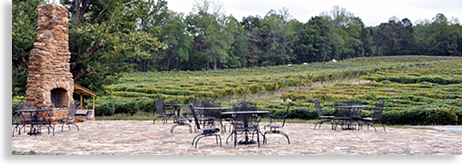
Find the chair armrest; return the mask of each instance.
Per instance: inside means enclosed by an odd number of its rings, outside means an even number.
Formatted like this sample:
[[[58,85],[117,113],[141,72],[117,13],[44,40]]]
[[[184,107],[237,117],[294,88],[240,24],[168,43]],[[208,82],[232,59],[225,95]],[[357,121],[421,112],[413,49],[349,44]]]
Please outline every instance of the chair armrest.
[[[284,119],[285,116],[278,116],[272,115],[268,115],[269,120],[270,118],[270,123],[269,123],[270,125],[273,121],[273,119]]]

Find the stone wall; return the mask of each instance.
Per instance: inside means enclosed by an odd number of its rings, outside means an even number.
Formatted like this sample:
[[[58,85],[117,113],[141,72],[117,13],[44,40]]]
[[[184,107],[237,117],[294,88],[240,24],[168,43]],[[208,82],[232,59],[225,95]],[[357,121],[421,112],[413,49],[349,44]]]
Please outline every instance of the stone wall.
[[[68,17],[67,13],[68,9],[66,7],[54,4],[47,4],[38,6],[38,28],[37,39],[32,50],[31,50],[29,58],[29,71],[27,81],[27,87],[26,96],[27,102],[31,103],[34,108],[39,109],[47,107],[54,102],[56,97],[63,98],[59,100],[60,104],[64,100],[66,101],[63,104],[57,105],[61,108],[54,108],[54,117],[67,117],[67,108],[73,99],[74,82],[72,74],[70,72],[70,55],[68,41]],[[52,92],[56,92],[61,95],[52,95]]]

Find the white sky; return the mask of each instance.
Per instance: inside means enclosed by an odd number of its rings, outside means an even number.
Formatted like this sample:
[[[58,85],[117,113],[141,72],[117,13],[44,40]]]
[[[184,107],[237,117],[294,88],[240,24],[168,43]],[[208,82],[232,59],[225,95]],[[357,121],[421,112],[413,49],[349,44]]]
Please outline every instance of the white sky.
[[[258,15],[264,17],[269,10],[273,9],[278,11],[284,7],[289,9],[290,14],[296,19],[305,24],[311,17],[320,15],[321,12],[328,12],[336,5],[346,9],[349,12],[360,18],[366,26],[376,26],[383,22],[387,22],[393,15],[400,19],[407,18],[411,20],[414,25],[417,20],[427,19],[430,20],[438,13],[443,13],[450,21],[452,17],[458,18],[462,23],[462,0],[314,0],[227,0],[213,0],[222,3],[226,15],[232,15],[241,22],[242,18],[250,15],[254,16]],[[182,12],[187,15],[192,9],[195,0],[167,0],[169,9],[178,12]],[[48,0],[57,2],[60,0]]]
[[[438,13],[444,14],[449,20],[453,17],[457,18],[462,22],[462,0],[374,0],[289,0],[215,0],[223,3],[223,7],[227,15],[232,15],[241,22],[243,16],[257,15],[264,17],[269,10],[273,9],[277,11],[284,7],[288,9],[291,15],[300,22],[305,23],[313,16],[317,16],[324,11],[330,11],[333,6],[337,5],[358,17],[363,21],[366,26],[376,26],[383,22],[387,22],[390,17],[395,16],[401,19],[408,17],[415,26],[416,20],[423,19],[427,19],[431,20]],[[167,0],[169,9],[177,12],[181,12],[188,14],[193,9],[194,0]]]

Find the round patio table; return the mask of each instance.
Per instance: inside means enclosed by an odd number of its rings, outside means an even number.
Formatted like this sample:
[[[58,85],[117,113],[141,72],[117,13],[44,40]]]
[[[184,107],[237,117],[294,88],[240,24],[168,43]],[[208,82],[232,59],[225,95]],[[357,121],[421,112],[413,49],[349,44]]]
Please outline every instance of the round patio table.
[[[220,114],[225,115],[237,115],[244,114],[242,115],[253,114],[267,114],[270,112],[268,111],[232,111],[230,112],[223,112]],[[248,134],[246,131],[245,136],[245,140],[243,141],[239,141],[238,144],[245,144],[243,145],[250,144],[256,144],[256,142],[252,140],[249,140]],[[248,120],[246,119],[244,119],[244,129],[248,127]],[[242,118],[247,118],[246,116]]]
[[[335,117],[332,119],[337,120],[344,122],[348,122],[347,126],[346,128],[342,128],[342,130],[355,130],[356,128],[349,126],[353,123],[351,122],[358,122],[361,117],[360,114],[361,110],[368,106],[334,106],[332,107],[337,108],[336,112],[334,113]]]

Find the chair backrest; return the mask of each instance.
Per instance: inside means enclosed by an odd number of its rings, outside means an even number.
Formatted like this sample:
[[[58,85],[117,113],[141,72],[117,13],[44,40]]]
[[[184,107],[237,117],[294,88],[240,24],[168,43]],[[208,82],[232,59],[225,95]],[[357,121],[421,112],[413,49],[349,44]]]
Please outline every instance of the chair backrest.
[[[26,103],[21,107],[23,108],[17,108],[21,110],[33,109],[32,103],[28,102],[24,102]]]
[[[288,116],[289,110],[291,103],[290,101],[288,104],[288,105],[285,115],[283,116],[284,120],[283,118],[282,128],[285,124],[286,120]]]
[[[73,120],[75,116],[75,114],[77,110],[77,105],[73,102],[71,102],[68,108],[69,109],[68,112],[67,119],[69,120]]]
[[[25,103],[25,102],[26,101],[22,100],[19,102],[18,103],[16,106],[17,111],[18,110],[22,109]]]
[[[189,103],[190,109],[194,119],[196,127],[198,128],[196,129],[201,129],[198,119],[196,112],[194,108],[194,106],[191,102],[190,105]]]
[[[334,106],[345,106],[350,105],[347,103],[349,103],[348,99],[342,98],[340,99],[336,99],[334,102]]]
[[[258,127],[258,115],[254,114],[236,114],[234,118],[234,123],[236,129],[243,128],[244,124],[246,123],[245,120],[247,120],[248,125],[246,126],[251,127]],[[233,111],[256,111],[257,107],[258,106],[254,103],[247,101],[243,101],[239,103],[238,103],[233,106]]]
[[[374,109],[373,118],[376,119],[381,119],[382,114],[384,106],[385,101],[383,100],[378,100],[376,103],[376,105]]]
[[[349,106],[362,105],[362,101],[358,99],[348,99],[347,104]]]
[[[314,99],[317,112],[318,116],[323,116],[323,115],[320,103],[319,99],[316,98]]]
[[[158,114],[165,114],[164,102],[162,98],[160,97],[159,97],[155,100],[156,108],[157,111],[155,112]]]

